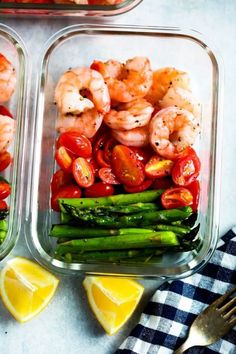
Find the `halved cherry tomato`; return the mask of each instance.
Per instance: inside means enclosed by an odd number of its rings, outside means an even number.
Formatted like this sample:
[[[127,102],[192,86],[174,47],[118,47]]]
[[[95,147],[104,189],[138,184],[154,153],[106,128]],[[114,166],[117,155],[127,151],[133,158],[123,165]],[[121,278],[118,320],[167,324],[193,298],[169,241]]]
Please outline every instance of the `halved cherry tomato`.
[[[0,172],[1,172],[7,168],[11,163],[13,159],[12,158],[11,154],[7,151],[4,151],[0,153]]]
[[[11,185],[7,182],[3,180],[0,180],[0,200],[2,200],[6,198],[10,195],[11,191]]]
[[[120,184],[119,180],[116,177],[111,168],[104,167],[100,169],[99,168],[98,174],[101,180],[105,183],[114,185]]]
[[[160,177],[162,178],[158,178],[154,180],[152,185],[152,189],[167,189],[173,187],[174,187],[174,185],[173,181],[171,177]]]
[[[191,206],[194,212],[196,212],[198,208],[200,193],[200,184],[198,180],[196,180],[192,182],[192,183],[187,186],[187,188],[192,194],[193,198],[193,202]]]
[[[136,193],[141,192],[146,190],[150,187],[153,182],[153,180],[149,179],[145,180],[143,180],[145,181],[141,184],[137,186],[128,186],[124,185],[124,188],[126,192],[131,193]]]
[[[110,164],[106,162],[104,155],[104,151],[102,150],[98,150],[96,153],[96,160],[100,168],[101,167],[110,167]]]
[[[73,179],[71,174],[66,172],[62,170],[57,170],[54,174],[51,181],[51,190],[52,194],[56,193],[60,188],[72,183],[72,181]]]
[[[197,178],[200,172],[200,170],[201,164],[199,159],[195,153],[192,153],[189,155],[181,158],[176,161],[172,170],[172,178],[175,184],[181,186],[187,186]]]
[[[165,209],[169,209],[181,207],[186,206],[191,206],[193,203],[193,198],[192,193],[187,189],[182,187],[179,187],[175,188],[171,188],[166,190],[161,196],[161,200],[162,204]]]
[[[190,146],[189,146],[186,148],[178,154],[177,159],[185,157],[191,155],[197,155],[194,149]]]
[[[85,189],[84,193],[85,197],[102,197],[109,196],[114,194],[114,188],[112,185],[101,182],[96,182],[91,186]]]
[[[139,148],[141,147],[129,147],[135,154],[139,161],[140,161],[144,164],[146,164],[150,158],[153,153],[153,150],[151,148],[145,147]]]
[[[72,172],[75,179],[75,180],[80,187],[87,188],[91,186],[94,182],[94,174],[93,169],[89,162],[84,158],[82,157],[78,157],[80,158],[75,159],[72,164]]]
[[[123,183],[128,186],[137,186],[141,184],[145,179],[144,168],[143,164],[139,161],[135,154],[131,149],[126,146],[122,145],[116,145],[112,152],[112,167],[115,174],[119,180]]]
[[[151,157],[149,161],[146,163],[145,168],[145,172],[147,176],[151,178],[155,178],[164,177],[170,175],[173,167],[174,163],[172,160],[164,159],[163,158],[156,155],[152,157]]]
[[[98,176],[99,166],[97,162],[93,157],[88,157],[90,158],[86,158],[86,159],[92,168],[93,172],[95,176]]]
[[[56,145],[58,149],[61,146],[63,146],[77,157],[82,157],[86,158],[91,156],[92,154],[92,147],[91,143],[87,137],[75,131],[68,131],[70,132],[65,132],[60,135],[58,139]]]
[[[109,164],[111,164],[112,156],[112,151],[114,147],[115,146],[119,143],[112,137],[110,138],[108,138],[105,143],[104,148],[104,160]]]
[[[106,134],[99,136],[97,140],[95,141],[94,146],[93,152],[97,162],[100,167],[110,167],[110,165],[105,159],[104,153],[105,145],[105,144],[108,139],[108,135]]]
[[[51,201],[51,208],[56,211],[60,211],[60,209],[58,201],[59,198],[80,198],[81,196],[81,190],[77,185],[73,184],[69,184],[60,188],[56,193],[52,194]]]
[[[63,171],[68,172],[72,171],[71,170],[72,162],[73,161],[71,157],[68,153],[66,148],[64,146],[60,146],[56,151],[55,158],[57,163]]]
[[[11,118],[13,118],[13,116],[9,110],[5,106],[1,105],[0,106],[0,115],[7,116]]]
[[[8,206],[6,202],[4,200],[0,200],[0,211],[7,211],[8,210]]]

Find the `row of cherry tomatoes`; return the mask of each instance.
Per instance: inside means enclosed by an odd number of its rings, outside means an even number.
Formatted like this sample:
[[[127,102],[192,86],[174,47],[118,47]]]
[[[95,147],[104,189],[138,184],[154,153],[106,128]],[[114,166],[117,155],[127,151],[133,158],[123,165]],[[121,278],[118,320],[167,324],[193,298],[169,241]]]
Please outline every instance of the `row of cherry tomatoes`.
[[[139,192],[149,189],[153,189],[162,188],[167,190],[162,195],[161,200],[164,208],[173,208],[187,205],[191,205],[196,211],[198,203],[200,188],[197,180],[200,170],[200,161],[195,151],[190,147],[183,151],[175,161],[164,159],[154,154],[153,150],[149,147],[141,148],[124,146],[119,143],[105,130],[101,129],[98,135],[91,140],[82,135],[77,132],[73,131],[62,133],[57,140],[55,157],[56,161],[60,168],[53,176],[51,183],[51,205],[54,210],[59,211],[58,198],[66,197],[70,198],[107,196],[122,192],[132,193]]]

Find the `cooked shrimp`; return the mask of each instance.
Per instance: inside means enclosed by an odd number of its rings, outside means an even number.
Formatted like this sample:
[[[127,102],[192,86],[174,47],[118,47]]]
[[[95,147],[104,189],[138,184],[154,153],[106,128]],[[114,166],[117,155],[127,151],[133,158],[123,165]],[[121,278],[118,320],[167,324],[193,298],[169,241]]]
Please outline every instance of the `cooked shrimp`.
[[[103,75],[108,87],[111,99],[118,102],[129,102],[137,98],[141,98],[145,96],[148,92],[152,84],[152,72],[149,59],[145,57],[135,57],[132,59],[127,60],[125,64],[122,64],[116,61],[109,61],[104,63],[96,61],[90,66],[99,71]],[[115,64],[113,69],[112,64]]]
[[[15,120],[8,116],[6,116],[0,115],[0,152],[6,150],[11,143],[13,139],[15,131]]]
[[[178,153],[185,149],[188,146],[193,144],[199,131],[199,125],[198,121],[191,112],[172,106],[161,110],[152,118],[149,126],[150,132],[150,142],[154,150],[160,155],[168,159],[173,159],[177,157]]]
[[[12,95],[15,89],[16,81],[16,73],[14,68],[12,64],[7,60],[5,56],[0,53],[0,102],[2,103],[8,101]]]
[[[153,72],[153,83],[146,97],[145,97],[148,101],[154,105],[160,100],[161,100],[166,93],[167,91],[170,87],[179,87],[187,90],[190,89],[190,79],[187,73],[176,69],[172,67],[165,67],[167,68],[162,68]]]
[[[143,99],[139,99],[126,103],[121,104],[115,109],[111,109],[104,117],[104,121],[111,129],[122,130],[128,130],[144,126],[148,124],[152,114],[154,110],[153,106],[150,103]]]
[[[69,115],[65,117],[62,116],[61,115],[57,121],[57,125],[56,126],[57,130],[61,133],[67,131],[77,131],[82,134],[86,136],[88,138],[92,138],[96,133],[100,127],[102,123],[103,119],[103,114],[99,113],[96,109],[92,109],[83,113],[79,116],[77,117],[73,115]]]
[[[60,79],[56,87],[55,94],[55,101],[58,107],[58,109],[61,115],[74,114],[76,115],[86,111],[95,107],[98,112],[105,113],[109,111],[110,107],[110,98],[107,86],[104,81],[103,76],[98,72],[89,68],[83,67],[81,68],[75,68],[68,71],[63,74]]]
[[[178,87],[173,87],[169,88],[163,99],[159,101],[159,104],[161,108],[165,108],[173,105],[179,108],[187,110],[191,112],[195,117],[199,117],[200,115],[200,105],[197,101],[193,96],[192,92],[189,91]]]
[[[149,131],[148,126],[143,126],[145,127],[140,127],[129,130],[124,131],[120,130],[112,130],[112,134],[114,138],[122,144],[126,145],[127,146],[133,146],[140,147],[148,145],[149,141]]]

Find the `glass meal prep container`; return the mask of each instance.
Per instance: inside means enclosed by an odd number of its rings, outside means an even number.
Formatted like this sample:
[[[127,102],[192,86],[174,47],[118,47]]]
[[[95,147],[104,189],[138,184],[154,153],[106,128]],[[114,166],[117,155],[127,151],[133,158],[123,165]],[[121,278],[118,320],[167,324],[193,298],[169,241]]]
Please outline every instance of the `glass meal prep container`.
[[[14,246],[20,231],[21,223],[23,215],[22,210],[23,174],[23,159],[24,161],[23,150],[25,132],[27,125],[26,105],[27,89],[27,72],[28,68],[27,59],[27,55],[25,47],[20,37],[12,29],[7,26],[0,24],[0,51],[14,66],[16,73],[16,87],[14,92],[8,102],[0,103],[2,105],[8,108],[16,122],[16,127],[13,141],[7,150],[12,155],[13,161],[4,171],[0,172],[1,177],[5,178],[11,185],[11,195],[5,200],[9,207],[9,214],[6,219],[8,223],[8,230],[5,238],[2,244],[0,244],[0,261],[6,257]]]
[[[91,274],[109,274],[148,277],[176,278],[190,275],[196,271],[208,261],[214,250],[218,238],[219,210],[219,177],[221,160],[220,155],[221,150],[220,141],[221,134],[219,110],[220,106],[221,75],[219,65],[215,55],[211,48],[203,41],[199,33],[191,31],[182,31],[177,28],[163,28],[131,26],[115,26],[75,25],[61,30],[52,37],[48,42],[41,58],[38,82],[36,107],[31,139],[32,159],[29,170],[27,221],[25,232],[27,241],[33,256],[42,264],[54,271],[66,274],[79,274],[84,272]],[[56,131],[57,108],[54,103],[54,91],[59,78],[69,68],[80,66],[88,66],[96,59],[104,61],[112,58],[123,62],[135,56],[145,56],[149,58],[153,69],[164,67],[175,67],[188,73],[191,79],[193,89],[202,105],[201,132],[195,147],[201,162],[201,170],[200,177],[201,191],[197,223],[200,223],[199,236],[201,240],[200,246],[193,251],[164,254],[157,263],[120,264],[101,262],[69,263],[60,261],[54,258],[55,241],[48,236],[50,228],[53,223],[59,223],[58,214],[50,209],[50,182],[53,174],[56,170],[55,155],[55,142],[58,135]]]
[[[21,15],[28,16],[26,15],[39,16],[45,15],[48,16],[109,16],[118,15],[126,12],[132,9],[138,5],[142,0],[124,0],[123,2],[113,5],[90,5],[86,4],[86,1],[80,0],[81,4],[78,4],[69,0],[48,0],[48,3],[44,2],[38,3],[40,2],[34,3],[34,0],[32,2],[28,1],[16,2],[12,0],[12,2],[0,2],[0,15]]]

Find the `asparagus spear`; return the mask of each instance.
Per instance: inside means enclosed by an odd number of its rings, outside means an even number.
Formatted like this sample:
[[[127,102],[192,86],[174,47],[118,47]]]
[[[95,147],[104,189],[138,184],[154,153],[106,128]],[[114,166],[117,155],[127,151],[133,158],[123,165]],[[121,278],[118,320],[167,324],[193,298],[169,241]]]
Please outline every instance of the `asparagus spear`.
[[[7,233],[7,231],[1,230],[0,231],[0,244],[3,243],[4,239],[5,240]]]
[[[82,221],[89,223],[90,225],[94,225],[103,227],[118,228],[129,227],[146,226],[151,225],[158,222],[171,222],[177,220],[183,220],[189,217],[192,213],[191,207],[185,207],[178,209],[163,210],[146,212],[142,212],[128,215],[120,216],[115,215],[102,217],[93,215],[77,208],[71,205],[67,204],[63,204],[66,211],[72,216],[76,219]]]
[[[3,219],[1,220],[0,221],[0,230],[7,231],[8,229],[8,225],[7,220]]]
[[[121,260],[133,259],[137,259],[137,257],[145,257],[145,258],[159,255],[163,253],[163,250],[158,249],[154,249],[150,248],[152,249],[136,249],[126,250],[96,251],[92,251],[81,253],[66,253],[65,255],[57,257],[60,259],[68,262],[95,261],[106,261],[111,262],[115,261],[118,262]]]
[[[160,189],[158,190],[152,190],[146,191],[139,193],[125,194],[111,195],[113,196],[94,198],[59,198],[59,202],[61,209],[64,213],[66,211],[64,205],[69,205],[81,209],[92,208],[100,206],[105,206],[126,205],[138,203],[147,203],[155,201],[162,193],[164,190]]]
[[[78,253],[78,251],[88,251],[111,250],[141,248],[152,247],[157,248],[179,246],[179,241],[177,237],[173,232],[169,231],[163,231],[161,232],[156,232],[145,234],[141,234],[137,235],[135,234],[116,236],[105,237],[86,239],[81,239],[73,240],[58,245],[57,250],[57,254],[74,253]]]
[[[170,225],[160,224],[156,224],[158,225],[153,225],[148,228],[128,228],[112,229],[92,228],[84,227],[69,225],[52,225],[49,236],[53,237],[70,239],[85,238],[100,237],[120,235],[129,234],[137,234],[135,235],[142,234],[153,233],[153,231],[172,231],[178,235],[184,235],[188,234],[191,230],[190,228]]]

